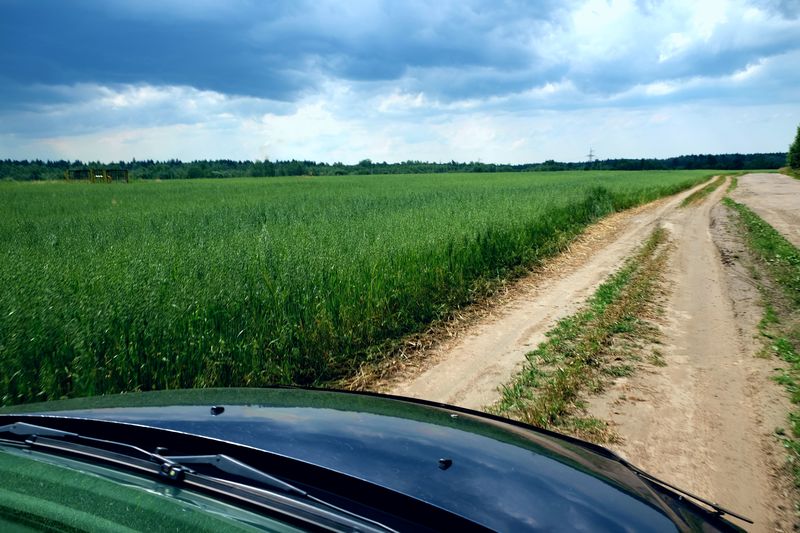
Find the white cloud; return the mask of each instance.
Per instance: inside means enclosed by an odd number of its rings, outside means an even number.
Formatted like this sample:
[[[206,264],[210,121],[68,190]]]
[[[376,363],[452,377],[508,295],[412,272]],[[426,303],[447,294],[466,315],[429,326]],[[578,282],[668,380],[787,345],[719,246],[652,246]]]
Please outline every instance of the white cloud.
[[[660,63],[671,59],[679,55],[691,45],[693,39],[682,33],[675,32],[667,35],[662,41],[659,50],[659,54],[658,59]]]
[[[403,111],[413,109],[419,109],[428,105],[425,98],[424,94],[420,92],[412,94],[396,91],[386,96],[380,97],[377,109],[384,113],[395,111]]]
[[[761,62],[747,65],[745,68],[736,72],[730,76],[730,79],[739,82],[743,82],[752,78],[758,75],[763,69]]]
[[[655,83],[645,84],[644,89],[645,94],[650,95],[660,96],[669,94],[674,92],[677,90],[677,86],[675,83],[665,82],[653,82]]]
[[[34,140],[0,136],[0,144],[20,151],[18,157],[40,157],[114,160],[136,158],[169,159],[179,154],[184,159],[226,158],[241,159],[308,159],[354,163],[365,158],[389,162],[416,159],[435,161],[533,162],[549,159],[580,161],[590,145],[602,158],[621,157],[664,157],[687,153],[776,151],[786,148],[773,139],[789,139],[800,118],[800,109],[791,105],[738,106],[733,114],[729,107],[698,104],[670,105],[655,109],[598,108],[560,111],[532,110],[523,113],[503,114],[480,111],[458,115],[435,114],[425,118],[413,117],[387,122],[341,115],[319,102],[298,105],[294,113],[236,120],[229,124],[220,122],[135,128],[119,128],[88,134],[50,137]]]
[[[136,129],[142,127],[182,124],[186,125],[234,120],[251,114],[268,110],[275,112],[285,111],[290,108],[290,104],[249,97],[231,96],[216,92],[183,86],[127,85],[110,86],[84,83],[71,86],[38,87],[41,91],[54,95],[54,101],[7,112],[0,116],[0,131],[13,132],[19,134],[86,134],[94,131],[119,128]]]

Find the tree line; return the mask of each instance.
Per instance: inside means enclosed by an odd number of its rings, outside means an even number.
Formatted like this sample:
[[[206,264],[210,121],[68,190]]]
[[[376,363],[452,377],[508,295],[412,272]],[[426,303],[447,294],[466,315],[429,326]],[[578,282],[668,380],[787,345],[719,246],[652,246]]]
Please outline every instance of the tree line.
[[[794,140],[792,144],[790,145],[786,161],[789,168],[795,173],[800,173],[800,125],[798,125],[796,135]]]
[[[21,180],[50,180],[63,179],[66,170],[98,168],[111,168],[128,169],[131,179],[190,179],[203,178],[300,176],[361,175],[365,174],[474,173],[585,170],[677,170],[700,169],[739,170],[778,169],[787,163],[787,152],[777,153],[683,155],[664,159],[610,159],[587,162],[560,162],[549,160],[541,163],[503,164],[476,162],[428,162],[411,160],[397,163],[377,162],[365,159],[356,164],[316,162],[305,160],[269,161],[204,160],[185,162],[175,159],[163,161],[136,160],[107,163],[59,160],[55,161],[0,159],[0,179]]]

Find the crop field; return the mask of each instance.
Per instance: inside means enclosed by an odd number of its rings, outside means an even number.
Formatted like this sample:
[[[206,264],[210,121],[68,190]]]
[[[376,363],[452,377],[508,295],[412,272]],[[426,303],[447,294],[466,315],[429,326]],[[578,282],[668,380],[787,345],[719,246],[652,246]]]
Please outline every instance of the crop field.
[[[675,171],[667,172],[586,172],[364,176],[174,181],[102,185],[79,183],[0,183],[0,403],[4,404],[123,391],[212,386],[256,386],[279,383],[317,384],[347,375],[379,348],[472,300],[476,287],[559,251],[588,223],[611,212],[682,190],[712,175],[709,171]]]

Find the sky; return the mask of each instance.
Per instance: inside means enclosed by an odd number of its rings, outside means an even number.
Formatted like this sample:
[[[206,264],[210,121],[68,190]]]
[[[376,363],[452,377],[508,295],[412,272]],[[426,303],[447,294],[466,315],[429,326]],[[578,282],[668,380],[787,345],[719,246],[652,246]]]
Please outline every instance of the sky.
[[[373,0],[0,0],[0,158],[91,160],[170,159],[307,160],[354,163],[367,158],[377,161],[476,161],[500,163],[583,160],[590,149],[601,158],[674,156],[683,154],[786,151],[800,121],[800,0],[537,0]]]

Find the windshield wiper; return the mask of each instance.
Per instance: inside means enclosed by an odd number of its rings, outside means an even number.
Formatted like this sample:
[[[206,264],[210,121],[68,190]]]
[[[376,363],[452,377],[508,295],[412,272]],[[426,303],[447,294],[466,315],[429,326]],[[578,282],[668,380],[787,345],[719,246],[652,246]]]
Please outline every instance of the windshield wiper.
[[[69,436],[77,438],[78,434],[74,433],[21,422],[0,426],[0,433],[9,433],[20,436],[31,436],[35,435],[40,436],[48,436],[65,437]]]
[[[686,496],[702,503],[711,508],[717,516],[729,515],[739,519],[750,524],[754,524],[753,520],[719,505],[718,503],[712,502],[660,479],[638,468],[625,460],[621,459],[622,464],[631,469],[635,474],[652,482],[663,486],[675,492],[680,496]]]
[[[309,497],[307,492],[281,480],[274,476],[265,473],[242,462],[223,454],[211,455],[175,456],[157,456],[166,462],[185,468],[189,465],[210,465],[221,471],[280,490],[303,497]]]
[[[149,452],[139,447],[122,442],[100,439],[29,423],[19,422],[0,426],[0,434],[12,434],[20,439],[0,439],[0,443],[24,447],[33,450],[73,455],[113,464],[157,476],[170,482],[189,486],[237,500],[257,508],[286,516],[327,529],[345,531],[394,532],[389,527],[327,502],[291,484],[224,454],[202,455],[164,456],[166,448],[157,448],[156,452]],[[236,478],[230,479],[199,472],[188,465],[201,465],[213,467]],[[239,479],[250,482],[243,485]]]

